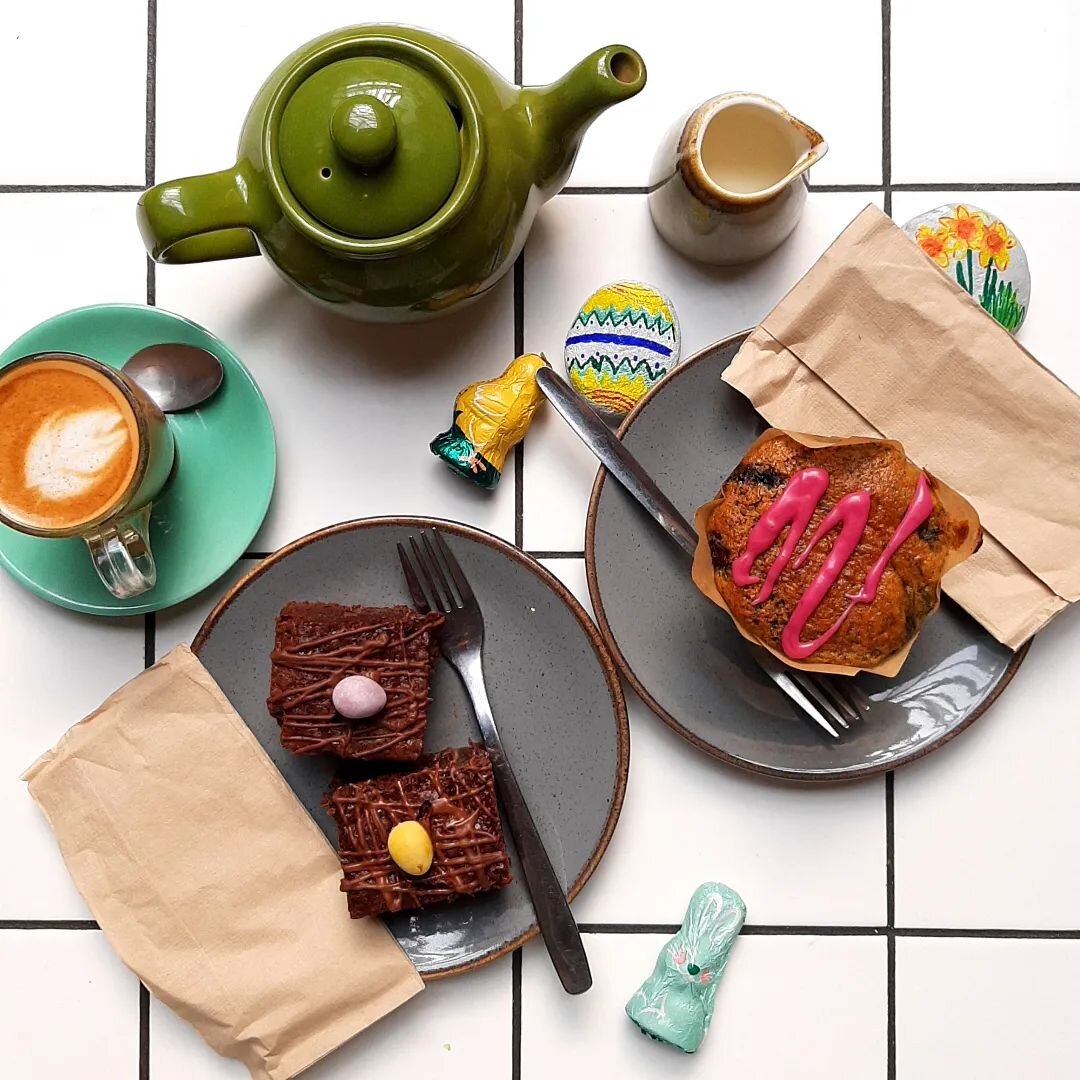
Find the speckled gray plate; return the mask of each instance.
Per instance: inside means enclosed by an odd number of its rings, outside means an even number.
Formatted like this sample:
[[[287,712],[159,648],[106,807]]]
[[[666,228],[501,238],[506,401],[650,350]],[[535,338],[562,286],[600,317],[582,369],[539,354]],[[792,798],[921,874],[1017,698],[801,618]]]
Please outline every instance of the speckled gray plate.
[[[337,833],[320,803],[337,764],[331,757],[295,757],[280,746],[277,724],[266,710],[274,620],[281,607],[291,599],[379,605],[409,603],[394,543],[434,524],[442,530],[477,594],[486,623],[485,666],[490,698],[508,754],[556,870],[570,898],[577,894],[601,858],[619,816],[628,772],[629,738],[625,705],[615,668],[593,624],[570,593],[543,567],[500,539],[466,526],[420,518],[380,518],[345,523],[309,535],[271,555],[234,586],[202,626],[192,646],[333,844]],[[422,975],[428,979],[456,973],[499,957],[538,932],[529,898],[516,870],[516,853],[506,832],[516,880],[507,889],[425,911],[391,916],[386,922]],[[425,748],[429,751],[480,739],[468,700],[455,672],[441,659],[436,665]]]
[[[701,750],[751,771],[798,781],[830,781],[862,778],[905,764],[943,745],[981,715],[1014,674],[1027,649],[1011,653],[947,598],[926,623],[900,674],[892,680],[862,674],[854,679],[872,701],[865,718],[835,741],[803,716],[753,662],[729,617],[699,593],[690,578],[688,558],[603,469],[594,484],[588,517],[585,554],[590,591],[600,630],[627,679],[656,714]],[[715,493],[765,424],[742,395],[720,379],[746,336],[740,334],[712,345],[686,360],[637,406],[619,430],[626,444],[688,519]]]

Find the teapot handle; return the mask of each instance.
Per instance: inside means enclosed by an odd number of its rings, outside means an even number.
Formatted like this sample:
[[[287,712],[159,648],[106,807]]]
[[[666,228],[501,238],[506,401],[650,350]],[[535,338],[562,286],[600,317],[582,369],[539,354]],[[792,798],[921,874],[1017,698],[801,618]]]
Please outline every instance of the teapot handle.
[[[222,171],[165,182],[146,190],[138,202],[137,221],[146,248],[155,261],[175,264],[200,262],[257,255],[260,251],[254,233],[257,223],[252,197],[258,183],[242,163]]]

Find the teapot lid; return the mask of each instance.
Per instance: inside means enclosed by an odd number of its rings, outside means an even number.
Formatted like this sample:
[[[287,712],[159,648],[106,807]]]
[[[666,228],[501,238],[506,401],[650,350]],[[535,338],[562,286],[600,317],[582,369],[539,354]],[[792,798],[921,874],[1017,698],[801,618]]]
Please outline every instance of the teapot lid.
[[[460,117],[437,84],[423,70],[387,57],[367,55],[339,60],[314,70],[293,92],[282,113],[278,139],[279,162],[286,183],[305,211],[339,233],[362,239],[381,239],[404,233],[430,219],[446,201],[457,181],[461,162]]]

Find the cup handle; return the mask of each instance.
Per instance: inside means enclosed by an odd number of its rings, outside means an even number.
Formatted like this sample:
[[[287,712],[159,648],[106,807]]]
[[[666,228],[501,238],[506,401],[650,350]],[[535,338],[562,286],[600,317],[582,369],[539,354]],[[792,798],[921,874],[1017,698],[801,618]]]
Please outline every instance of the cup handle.
[[[157,581],[157,570],[148,540],[150,507],[147,506],[128,517],[108,523],[98,533],[85,537],[94,566],[101,580],[113,595],[120,599],[128,599],[150,590]]]
[[[254,233],[258,223],[255,203],[259,187],[252,180],[245,165],[240,163],[227,170],[165,182],[150,188],[140,197],[137,208],[137,221],[146,249],[155,261],[175,264],[201,262],[257,255],[259,249]]]

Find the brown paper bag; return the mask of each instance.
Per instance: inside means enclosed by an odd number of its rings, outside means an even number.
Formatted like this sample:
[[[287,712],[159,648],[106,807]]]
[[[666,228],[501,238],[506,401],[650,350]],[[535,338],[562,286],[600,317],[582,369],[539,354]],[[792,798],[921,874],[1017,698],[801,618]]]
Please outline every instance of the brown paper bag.
[[[986,536],[980,552],[948,573],[942,588],[1001,642],[1016,648],[1080,595],[1080,398],[1047,371],[957,285],[940,272],[878,208],[865,209],[752,334],[723,376],[774,426],[829,435],[887,437],[901,441],[909,458],[964,495],[978,511]]]
[[[209,674],[186,646],[181,646],[119,690],[26,771],[29,790],[49,820],[76,885],[114,950],[157,997],[194,1026],[217,1052],[243,1061],[256,1080],[287,1080],[420,991],[423,981],[379,920],[350,920],[339,888],[340,864],[324,837]]]
[[[733,618],[732,622],[743,637],[767,650],[786,666],[824,674],[854,675],[864,670],[888,678],[898,673],[915,642],[915,636],[902,648],[875,667],[863,668],[844,665],[812,664],[794,660],[755,637]],[[934,491],[951,517],[968,524],[967,542],[949,553],[945,561],[945,572],[970,557],[978,547],[981,539],[979,519],[973,507],[957,493],[935,478]],[[715,498],[696,511],[694,523],[698,538],[692,570],[692,578],[700,591],[730,615],[730,611],[716,585],[707,532],[707,521],[716,502]],[[783,435],[812,448],[868,442],[864,437],[825,438],[803,433],[770,428],[761,434],[748,449],[748,453],[767,441]]]

